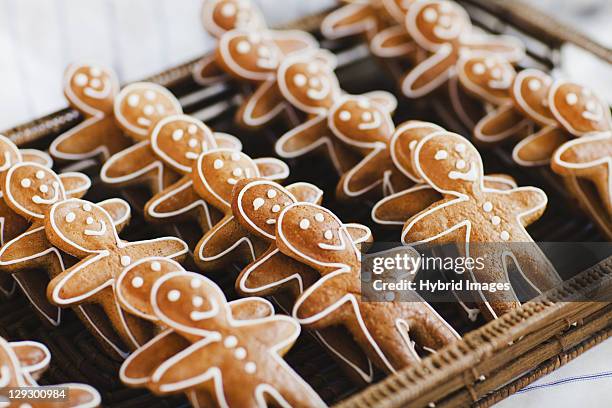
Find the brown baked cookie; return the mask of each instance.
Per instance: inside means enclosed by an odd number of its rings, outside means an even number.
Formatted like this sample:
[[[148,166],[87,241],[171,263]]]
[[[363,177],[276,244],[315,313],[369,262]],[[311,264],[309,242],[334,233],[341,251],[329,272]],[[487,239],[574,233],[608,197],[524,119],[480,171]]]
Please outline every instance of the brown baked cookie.
[[[550,262],[530,237],[525,227],[539,218],[544,212],[547,202],[546,194],[536,187],[522,187],[505,190],[495,190],[484,186],[483,167],[482,160],[476,148],[461,136],[443,131],[428,134],[417,144],[414,151],[414,168],[427,183],[442,195],[443,199],[406,221],[402,234],[402,242],[411,246],[424,243],[447,244],[457,244],[462,256],[486,259],[486,267],[481,269],[474,268],[470,270],[470,280],[482,283],[510,283],[509,271],[514,265],[521,278],[535,293],[542,293],[561,283],[561,279]],[[503,291],[480,293],[479,307],[487,318],[494,318],[521,305],[513,288]]]
[[[273,403],[291,406],[326,406],[317,395],[289,366],[281,357],[292,347],[300,332],[299,324],[287,316],[275,315],[257,319],[238,321],[233,315],[223,293],[218,286],[208,279],[195,273],[174,272],[166,275],[157,280],[152,290],[151,301],[155,313],[161,322],[188,341],[189,347],[169,358],[152,373],[145,386],[157,394],[168,394],[193,391],[206,392],[220,407],[268,405]]]
[[[411,98],[421,97],[435,90],[447,81],[453,74],[453,69],[460,56],[468,52],[487,52],[505,57],[510,62],[516,62],[524,56],[524,47],[516,38],[505,36],[492,36],[481,34],[475,34],[472,30],[471,21],[466,11],[457,3],[444,0],[427,0],[416,2],[409,8],[405,23],[407,31],[419,46],[432,54],[422,61],[407,74],[402,81],[401,87],[404,94]]]
[[[318,43],[310,34],[297,30],[279,31],[264,29],[258,30],[236,29],[223,34],[216,49],[216,64],[233,78],[254,88],[253,92],[245,98],[236,114],[237,123],[249,129],[256,129],[268,124],[281,114],[292,108],[285,100],[278,88],[276,77],[278,67],[282,60],[292,53],[318,48]]]
[[[167,237],[135,242],[126,242],[119,238],[110,214],[103,207],[87,201],[78,199],[69,199],[54,204],[50,209],[44,227],[48,240],[56,247],[81,260],[53,278],[47,288],[47,296],[52,303],[61,307],[73,306],[89,303],[98,304],[106,313],[113,326],[128,348],[133,350],[150,338],[150,328],[137,319],[123,313],[117,300],[113,284],[123,269],[139,259],[152,256],[166,256],[171,258],[182,259],[189,249],[180,239]]]
[[[301,324],[317,329],[340,325],[347,328],[364,351],[377,366],[388,372],[394,372],[419,360],[412,341],[433,349],[437,349],[459,338],[458,334],[425,302],[416,298],[409,302],[362,302],[360,271],[361,262],[359,251],[352,241],[345,225],[329,210],[316,204],[298,203],[286,207],[278,218],[276,234],[278,247],[285,254],[317,270],[322,277],[303,293],[297,301],[292,314]]]
[[[49,386],[42,386],[37,383],[38,378],[47,368],[51,359],[50,352],[44,344],[33,341],[23,341],[9,342],[0,337],[0,365],[2,369],[2,388],[5,392],[0,392],[8,401],[3,403],[3,407],[62,408],[94,408],[101,405],[101,397],[97,390],[90,386],[85,384],[72,383]],[[48,387],[56,389],[63,388],[66,395],[62,396],[58,399],[23,398],[15,399],[7,399],[6,389],[20,389],[25,387],[34,387],[41,391]]]
[[[503,142],[509,138],[520,136],[531,129],[532,124],[519,110],[515,109],[511,91],[516,77],[516,71],[510,63],[501,57],[495,55],[481,54],[461,57],[457,63],[457,73],[460,84],[467,92],[479,99],[496,107],[494,111],[486,115],[475,125],[473,133],[475,142],[480,143],[486,146]]]
[[[115,99],[119,91],[119,83],[115,73],[110,69],[88,64],[74,64],[67,67],[64,79],[64,93],[71,107],[79,112],[84,118],[83,122],[55,138],[48,149],[55,158],[62,160],[80,160],[95,158],[104,161],[114,154],[126,148],[131,144],[129,139],[125,137],[115,121],[113,109]]]
[[[249,262],[257,257],[265,248],[263,244],[257,240],[253,240],[251,235],[235,219],[231,209],[232,191],[237,182],[242,179],[262,177],[273,180],[282,180],[289,176],[289,169],[285,163],[279,160],[271,158],[252,159],[244,153],[225,149],[216,149],[200,155],[192,173],[194,190],[200,199],[223,214],[223,218],[207,231],[196,246],[194,253],[194,259],[200,268],[204,270],[216,269],[242,260]]]
[[[266,25],[262,13],[254,2],[249,0],[205,0],[203,6],[201,15],[203,26],[210,35],[217,39],[221,38],[223,34],[234,29],[260,30],[265,28]],[[217,65],[214,53],[211,53],[202,58],[199,62],[195,64],[192,74],[195,81],[202,86],[207,86],[226,79],[225,72]]]

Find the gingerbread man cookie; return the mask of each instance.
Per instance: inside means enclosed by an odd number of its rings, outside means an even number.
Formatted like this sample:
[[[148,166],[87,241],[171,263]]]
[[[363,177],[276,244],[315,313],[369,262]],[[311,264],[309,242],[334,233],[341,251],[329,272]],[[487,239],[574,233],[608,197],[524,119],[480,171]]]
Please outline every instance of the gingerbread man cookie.
[[[542,119],[546,119],[545,127],[521,141],[513,150],[513,157],[516,162],[524,166],[536,166],[548,164],[556,149],[566,142],[576,137],[581,137],[590,133],[609,131],[612,127],[609,108],[600,97],[590,89],[577,84],[561,80],[557,80],[551,84],[547,80],[546,87],[547,93],[545,99],[546,116],[541,115]],[[527,108],[534,105],[526,100],[523,104]],[[535,79],[532,86],[537,87]],[[533,113],[540,113],[532,109]],[[551,115],[554,121],[550,119]]]
[[[103,308],[116,331],[129,349],[135,349],[150,337],[149,328],[140,321],[123,313],[116,297],[113,283],[122,270],[133,262],[146,257],[155,256],[166,256],[171,258],[182,259],[188,250],[186,244],[178,238],[168,237],[135,242],[127,242],[120,239],[110,214],[101,206],[84,200],[76,199],[69,199],[54,204],[49,211],[49,215],[45,220],[45,229],[47,237],[54,246],[81,260],[53,278],[47,288],[47,296],[52,303],[61,307],[80,305],[86,303],[96,304]]]
[[[247,128],[256,129],[268,124],[282,113],[293,109],[285,100],[277,85],[277,69],[282,60],[293,53],[305,50],[318,48],[318,44],[314,38],[306,32],[295,30],[288,31],[235,29],[226,33],[220,38],[216,53],[217,65],[233,78],[254,88],[253,93],[246,97],[236,115],[236,119],[239,124]]]
[[[326,405],[304,380],[303,381],[281,357],[291,348],[299,334],[301,328],[295,320],[287,316],[275,315],[257,319],[239,321],[233,315],[225,296],[218,286],[208,279],[195,273],[174,272],[157,279],[152,289],[151,302],[154,311],[160,321],[191,343],[189,347],[168,359],[153,372],[146,386],[156,394],[168,394],[193,390],[207,392],[219,407],[250,406],[266,406],[274,403],[283,406],[305,406],[320,407]]]
[[[80,124],[59,136],[51,144],[49,150],[55,158],[63,160],[82,160],[92,158],[98,158],[103,161],[107,160],[113,154],[124,149],[130,145],[129,139],[124,136],[122,131],[116,124],[113,111],[114,102],[119,92],[119,82],[114,72],[109,69],[90,64],[74,64],[67,68],[64,79],[64,93],[71,107],[79,112],[86,119]]]
[[[416,2],[409,8],[405,23],[407,30],[420,47],[433,54],[421,62],[406,75],[401,84],[403,93],[410,98],[415,98],[423,96],[438,88],[454,74],[454,67],[461,54],[474,51],[493,53],[504,57],[510,62],[516,62],[524,56],[524,47],[516,38],[504,36],[490,36],[473,32],[470,19],[467,13],[459,4],[445,0],[428,0]]]
[[[193,187],[199,198],[223,214],[223,218],[207,231],[197,245],[194,254],[194,258],[199,267],[205,270],[215,269],[243,259],[250,263],[264,248],[263,244],[257,240],[253,240],[251,235],[237,222],[232,212],[231,203],[233,189],[240,179],[263,177],[273,180],[283,180],[289,175],[289,169],[285,163],[276,159],[268,158],[252,159],[244,153],[226,149],[217,149],[201,154],[194,166],[193,176]]]
[[[33,341],[25,341],[9,342],[0,337],[0,366],[2,373],[0,380],[0,394],[4,394],[1,389],[31,387],[44,390],[45,386],[41,386],[36,382],[40,376],[47,368],[52,358],[46,345]],[[26,408],[24,407],[41,408],[94,408],[101,405],[101,397],[97,390],[88,385],[75,383],[53,385],[53,387],[67,388],[66,397],[59,400],[31,399],[27,398],[9,399],[2,403],[2,407]]]
[[[255,3],[249,0],[205,0],[202,10],[202,20],[205,30],[212,36],[217,39],[221,38],[223,34],[234,29],[246,29],[259,30],[264,29],[266,25],[264,20],[263,15]],[[199,62],[195,64],[192,74],[195,81],[203,86],[207,86],[225,79],[225,74],[216,63],[215,53],[212,53],[202,58]]]
[[[442,195],[443,199],[406,221],[402,234],[402,242],[409,245],[425,243],[447,244],[456,243],[463,256],[482,257],[487,260],[486,268],[469,270],[471,281],[489,283],[510,282],[509,271],[514,264],[520,277],[534,292],[542,293],[554,287],[562,282],[554,267],[533,241],[525,228],[541,216],[547,204],[546,194],[536,187],[520,187],[502,191],[484,187],[482,160],[476,148],[461,136],[443,131],[430,133],[416,145],[414,152],[414,168],[427,183]],[[506,291],[488,292],[479,291],[480,301],[479,306],[486,317],[493,318],[521,305],[513,288]],[[519,242],[523,245],[511,245]]]
[[[531,121],[523,115],[521,111],[515,109],[512,91],[517,75],[514,67],[500,56],[484,54],[462,56],[457,63],[457,71],[460,84],[467,92],[479,99],[496,107],[494,111],[483,118],[475,125],[473,133],[475,141],[485,145],[496,144],[504,141],[511,137],[515,137],[531,129],[532,125]]]
[[[294,183],[285,188],[272,181],[260,179],[246,179],[238,182],[235,187],[232,202],[233,213],[237,219],[249,232],[269,244],[266,251],[242,270],[236,282],[236,291],[245,296],[267,296],[282,293],[289,293],[289,299],[283,301],[283,297],[275,299],[286,309],[291,309],[298,296],[318,279],[317,272],[303,263],[298,262],[280,252],[276,244],[275,227],[277,218],[282,208],[293,203],[302,202],[321,203],[322,191],[314,185],[307,183]],[[371,363],[355,346],[347,334],[334,328],[313,332],[316,337],[330,352],[350,376],[360,382],[370,383],[373,379],[373,372]],[[371,233],[367,227],[352,223],[348,228],[352,238],[357,244],[371,239]]]
[[[297,301],[293,310],[293,316],[302,324],[316,329],[339,325],[345,326],[373,362],[380,368],[388,372],[394,372],[419,360],[412,341],[433,349],[437,349],[459,338],[458,334],[424,301],[396,302],[362,302],[360,273],[361,259],[360,252],[351,240],[346,227],[331,211],[315,204],[297,203],[286,207],[278,218],[276,234],[278,247],[285,254],[317,270],[322,277],[303,293]]]

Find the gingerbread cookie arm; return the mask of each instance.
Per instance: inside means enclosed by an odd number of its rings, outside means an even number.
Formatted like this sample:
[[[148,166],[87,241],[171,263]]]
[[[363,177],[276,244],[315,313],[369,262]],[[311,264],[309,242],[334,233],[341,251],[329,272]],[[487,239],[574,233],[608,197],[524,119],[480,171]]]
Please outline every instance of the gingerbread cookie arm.
[[[347,223],[343,225],[346,227],[346,230],[354,244],[360,244],[366,242],[372,242],[373,238],[371,230],[366,226],[361,224],[355,223]]]
[[[230,149],[238,151],[241,151],[243,146],[240,140],[236,137],[232,135],[226,133],[220,132],[214,132],[213,134],[217,144],[217,148],[226,149]]]
[[[50,155],[45,152],[39,150],[33,149],[20,149],[22,156],[24,162],[36,163],[44,166],[50,168],[53,166],[53,160]]]
[[[290,171],[288,165],[284,162],[278,159],[274,158],[260,158],[252,160],[257,166],[261,177],[270,180],[276,181],[280,181],[286,179],[289,175]]]
[[[377,33],[373,38],[370,44],[370,48],[373,54],[380,58],[395,58],[412,56],[417,50],[416,44],[410,35],[401,25],[389,27]]]
[[[45,227],[39,225],[33,227],[19,236],[8,242],[0,249],[0,268],[10,272],[18,272],[23,269],[29,268],[41,265],[43,261],[41,258],[50,253],[54,253],[61,262],[61,256],[58,250],[50,245],[45,234]]]
[[[152,186],[156,192],[164,190],[165,184],[165,171],[163,163],[154,153],[150,146],[150,141],[142,141],[112,156],[103,166],[100,174],[102,181],[108,184],[120,186],[126,186],[136,184],[144,180],[151,180]]]
[[[514,148],[512,154],[514,161],[520,165],[528,167],[539,166],[548,164],[555,151],[562,145],[572,137],[561,128],[554,126],[548,126],[527,137],[519,142]]]
[[[204,57],[195,64],[192,72],[192,76],[195,82],[202,86],[207,86],[216,83],[221,82],[227,78],[227,76],[223,70],[219,66],[216,62],[214,53],[212,53]]]
[[[449,79],[457,58],[457,56],[453,51],[453,47],[449,44],[443,44],[435,53],[420,63],[407,74],[402,81],[401,88],[403,93],[410,98],[416,98],[421,97],[431,92],[436,89]]]
[[[22,370],[26,371],[35,379],[47,369],[51,359],[51,355],[48,349],[44,344],[33,341],[17,341],[15,342],[10,342],[9,344],[19,361]]]
[[[327,116],[315,116],[307,121],[281,136],[275,145],[275,150],[278,155],[283,158],[293,158],[301,156],[313,150],[320,145],[319,139],[331,134],[327,126]]]
[[[268,300],[258,297],[252,297],[248,298],[240,299],[228,302],[233,318],[239,320],[250,320],[259,319],[271,316],[273,316],[275,311],[273,305]]]
[[[268,33],[273,41],[280,50],[284,57],[292,53],[310,49],[318,49],[319,45],[316,39],[312,35],[305,31],[297,30],[283,30],[279,31],[275,30],[270,30]]]
[[[116,125],[113,116],[92,116],[77,126],[57,137],[50,145],[50,151],[53,157],[63,160],[81,160],[100,157],[104,161],[114,154],[130,146],[130,142]]]
[[[496,110],[488,114],[477,123],[474,129],[474,137],[476,141],[486,145],[491,144],[500,143],[508,138],[519,134],[522,130],[527,129],[531,126],[531,122],[527,119],[523,117],[521,113],[516,110],[512,104],[506,104],[501,106]]]
[[[129,223],[131,215],[131,209],[128,203],[121,199],[115,198],[110,199],[97,203],[97,204],[109,213],[110,216],[117,231],[121,231]]]
[[[402,231],[401,240],[403,244],[412,245],[440,240],[444,241],[450,239],[449,235],[457,233],[463,238],[462,242],[469,242],[469,234],[471,222],[467,219],[463,222],[451,225],[441,225],[439,219],[434,214],[441,212],[447,213],[452,210],[452,206],[465,200],[464,198],[456,198],[452,199],[446,199],[438,202],[407,220]],[[439,233],[432,235],[431,231],[440,231]],[[451,216],[447,218],[450,220],[456,218]]]
[[[80,198],[84,196],[87,192],[91,186],[91,182],[90,178],[86,175],[81,173],[75,172],[70,172],[64,173],[58,175],[61,181],[64,186],[65,192],[67,198]]]
[[[253,94],[246,98],[238,111],[236,116],[238,123],[248,128],[257,129],[269,123],[277,117],[285,109],[289,108],[274,79],[265,81],[259,85]]]
[[[348,4],[328,14],[321,24],[321,32],[323,36],[329,39],[337,39],[362,34],[366,34],[370,36],[374,35],[378,26],[378,21],[375,10],[368,4]]]
[[[390,181],[390,177],[393,169],[393,165],[390,160],[389,153],[386,148],[372,150],[361,162],[342,176],[337,186],[336,191],[337,196],[342,199],[348,199],[362,196],[380,187],[383,193],[388,192],[394,193],[394,189]]]
[[[295,198],[299,202],[308,202],[318,204],[322,203],[323,195],[323,191],[319,188],[311,183],[301,182],[297,182],[290,185],[286,186],[286,188]]]
[[[410,338],[422,347],[430,349],[438,350],[462,337],[424,300],[420,299],[415,303],[409,302],[408,304],[397,306],[409,309],[405,315],[407,316],[406,321],[408,324]]]
[[[523,226],[529,225],[541,217],[545,210],[548,201],[546,193],[541,189],[534,187],[519,187],[517,188],[505,191],[500,191],[499,194],[504,194],[512,204],[512,210],[513,212],[521,222]]]
[[[598,191],[602,201],[609,215],[612,214],[612,179],[611,175],[612,163],[612,133],[600,133],[586,136],[570,141],[562,145],[555,153],[551,162],[552,169],[557,173],[564,176],[574,176],[591,180],[595,185]]]
[[[151,198],[147,203],[145,207],[145,214],[147,218],[152,221],[178,221],[188,218],[189,213],[193,211],[202,213],[201,222],[201,226],[204,231],[208,231],[213,225],[211,210],[205,201],[197,194],[193,188],[193,182],[190,176],[186,176],[174,184],[163,190]]]
[[[440,199],[440,194],[428,185],[424,184],[420,184],[405,190],[388,196],[377,202],[372,209],[371,215],[374,222],[382,225],[399,226],[403,226],[406,221]]]

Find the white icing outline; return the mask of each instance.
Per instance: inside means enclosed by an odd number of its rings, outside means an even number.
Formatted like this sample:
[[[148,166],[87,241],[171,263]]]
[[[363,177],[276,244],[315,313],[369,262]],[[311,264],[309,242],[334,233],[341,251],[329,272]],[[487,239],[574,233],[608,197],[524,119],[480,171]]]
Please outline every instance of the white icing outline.
[[[35,149],[19,149],[24,162],[34,162],[38,163],[37,159],[45,166],[52,169],[53,164],[53,160],[51,156],[45,152]],[[33,156],[37,158],[33,160],[30,158],[28,158],[28,156]]]
[[[247,102],[244,106],[244,110],[240,119],[248,126],[253,127],[258,127],[268,123],[281,113],[288,108],[288,105],[283,101],[279,103],[262,116],[254,117],[253,113],[259,102],[261,97],[265,95],[269,89],[276,86],[276,78],[272,79],[269,79],[260,84],[255,91],[246,101]]]
[[[333,11],[326,16],[321,23],[320,28],[321,34],[328,39],[336,39],[348,37],[360,34],[369,34],[378,30],[378,23],[376,17],[376,12],[370,4],[349,3]],[[345,19],[361,12],[360,11],[370,9],[367,17],[353,22],[349,24],[339,24]]]
[[[212,64],[216,64],[216,58],[214,53],[202,57],[193,67],[192,70],[192,76],[195,82],[199,85],[204,86],[208,86],[218,82],[222,82],[228,79],[228,75],[224,73],[217,75],[218,76],[205,77],[201,74],[205,66]]]
[[[258,175],[251,178],[260,177],[273,181],[278,180],[283,180],[289,177],[290,172],[290,168],[284,161],[271,157],[264,157],[260,158],[251,159],[256,165],[258,169]],[[263,174],[262,169],[261,171],[260,166],[266,166],[267,164],[273,166],[277,166],[280,168],[278,173]]]
[[[226,216],[204,235],[197,245],[198,250],[197,253],[197,260],[201,262],[209,262],[214,261],[230,253],[244,242],[246,243],[250,250],[251,254],[251,261],[257,260],[257,258],[253,244],[248,236],[244,236],[242,237],[220,252],[212,256],[206,257],[202,254],[207,244],[216,234],[219,230],[227,224],[234,221],[234,216]]]
[[[416,191],[431,189],[433,188],[427,184],[418,184],[414,186],[399,192],[395,193],[383,198],[377,202],[376,202],[371,211],[371,216],[372,220],[378,224],[382,225],[403,226],[407,220],[399,221],[390,221],[380,218],[376,215],[379,208],[384,205],[388,202],[393,200],[400,199],[405,195],[409,195]]]
[[[404,78],[401,84],[402,93],[410,98],[417,98],[426,95],[439,87],[453,75],[454,71],[454,66],[449,66],[449,68],[439,73],[437,77],[431,79],[424,85],[416,89],[412,89],[413,84],[425,73],[451,55],[453,51],[453,46],[449,44],[445,43],[438,47],[436,52],[425,60],[421,62],[408,73]]]

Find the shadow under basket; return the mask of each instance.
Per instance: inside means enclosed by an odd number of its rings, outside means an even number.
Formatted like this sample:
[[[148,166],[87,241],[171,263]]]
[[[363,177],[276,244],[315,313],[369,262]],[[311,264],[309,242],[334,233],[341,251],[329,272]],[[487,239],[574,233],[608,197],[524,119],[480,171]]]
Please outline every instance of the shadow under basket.
[[[450,320],[463,335],[462,339],[400,372],[385,377],[366,388],[355,385],[316,340],[305,332],[285,359],[331,405],[346,407],[484,407],[492,405],[563,365],[612,335],[612,305],[608,302],[571,300],[612,290],[612,257],[588,269],[577,272],[558,288],[489,323],[471,324],[462,319]],[[104,406],[127,407],[172,407],[189,405],[183,397],[160,398],[143,389],[130,389],[120,383],[117,375],[120,363],[107,357],[93,337],[69,310],[61,327],[50,329],[38,319],[23,296],[18,294],[0,304],[0,335],[11,340],[29,339],[43,341],[52,352],[52,364],[40,381],[44,385],[73,381],[89,383],[101,391]],[[513,34],[524,40],[528,50],[526,65],[550,70],[558,64],[558,50],[563,43],[572,42],[612,64],[612,51],[590,40],[519,1],[485,0],[462,0],[476,25],[490,32]],[[272,141],[287,130],[287,125],[279,123],[257,132],[246,132],[235,127],[232,117],[240,100],[240,90],[230,83],[220,83],[203,89],[190,79],[193,61],[146,79],[167,86],[179,99],[185,112],[204,121],[217,131],[225,131],[241,138],[246,152],[254,157],[273,155]],[[487,171],[509,173],[522,185],[534,185],[545,189],[550,199],[545,216],[528,229],[536,241],[594,242],[605,241],[588,218],[575,207],[567,204],[570,199],[557,178],[547,169],[523,169],[514,164],[507,149],[502,147],[482,153]],[[382,88],[397,93],[393,75],[380,75],[382,67],[369,55],[366,44],[354,39],[334,42],[322,39],[322,45],[339,55],[340,66],[337,71],[343,88],[353,94]],[[290,161],[291,175],[289,181],[312,181],[326,192],[325,205],[333,209],[344,221],[361,222],[371,227],[377,240],[397,241],[399,233],[378,229],[369,218],[371,203],[346,204],[333,201],[333,194],[337,180],[331,167],[321,161]],[[57,168],[84,171],[92,178],[93,185],[86,198],[94,201],[117,196],[126,198],[134,205],[132,222],[121,237],[132,240],[161,236],[173,231],[186,232],[191,226],[177,224],[174,229],[146,223],[139,210],[148,197],[144,190],[112,190],[100,181],[98,164],[87,160]],[[47,149],[54,137],[79,123],[82,119],[76,111],[65,109],[3,132],[20,146]],[[430,120],[449,127],[430,107],[419,102],[401,100],[395,122],[408,119]],[[236,298],[234,283],[236,270],[211,275],[230,299]],[[310,31],[321,39],[317,29],[323,14],[307,17],[288,26]]]

